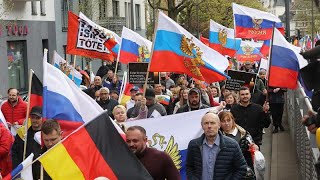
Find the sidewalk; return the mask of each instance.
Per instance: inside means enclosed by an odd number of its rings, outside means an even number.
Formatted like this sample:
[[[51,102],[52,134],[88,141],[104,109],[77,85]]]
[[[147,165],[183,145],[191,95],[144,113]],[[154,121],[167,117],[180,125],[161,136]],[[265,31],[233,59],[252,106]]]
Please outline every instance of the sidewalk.
[[[290,136],[287,119],[286,112],[284,112],[283,123],[285,130],[284,132],[279,131],[279,133],[272,134],[272,125],[267,129],[265,129],[266,132],[263,137],[263,145],[261,148],[263,154],[264,154],[266,161],[266,165],[265,180],[288,180],[286,179],[295,180],[300,180],[301,178],[299,171],[298,161],[296,153],[296,147],[294,147]]]

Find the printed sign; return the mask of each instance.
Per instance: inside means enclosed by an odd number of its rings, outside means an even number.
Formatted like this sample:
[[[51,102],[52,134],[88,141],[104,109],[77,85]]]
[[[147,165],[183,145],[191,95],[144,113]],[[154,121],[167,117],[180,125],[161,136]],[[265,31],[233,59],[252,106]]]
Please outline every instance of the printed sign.
[[[129,71],[128,75],[129,83],[132,84],[144,84],[145,82],[148,67],[148,63],[129,63]],[[159,72],[149,72],[148,82],[146,83],[151,84],[159,84],[160,82],[159,77]]]
[[[250,88],[251,92],[253,92],[254,85],[256,78],[257,74],[255,73],[246,72],[244,71],[228,70],[228,76],[230,76],[230,79],[226,80],[226,84],[225,88],[229,90],[239,91],[241,86],[245,86]]]

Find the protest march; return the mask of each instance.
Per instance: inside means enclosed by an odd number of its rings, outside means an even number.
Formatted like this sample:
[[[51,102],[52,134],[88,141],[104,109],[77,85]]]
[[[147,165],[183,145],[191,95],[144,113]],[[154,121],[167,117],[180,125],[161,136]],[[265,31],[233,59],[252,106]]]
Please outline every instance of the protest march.
[[[56,51],[50,53],[44,47],[41,63],[42,71],[28,70],[28,85],[26,99],[22,97],[17,87],[9,87],[7,91],[7,99],[0,104],[0,179],[49,180],[117,180],[189,180],[264,179],[266,163],[262,150],[265,128],[272,126],[272,134],[288,131],[283,125],[282,119],[287,91],[299,87],[299,70],[307,66],[308,62],[301,54],[301,48],[287,41],[283,23],[278,17],[268,12],[244,6],[233,2],[231,3],[234,27],[227,27],[218,23],[214,16],[209,18],[208,37],[197,37],[172,18],[164,11],[158,10],[152,40],[124,26],[120,35],[98,24],[81,12],[78,14],[68,11],[67,45],[65,51],[74,58],[72,62]],[[92,68],[82,69],[76,65],[76,57],[84,57],[103,61],[97,72],[93,72]],[[119,70],[119,63],[128,68]]]

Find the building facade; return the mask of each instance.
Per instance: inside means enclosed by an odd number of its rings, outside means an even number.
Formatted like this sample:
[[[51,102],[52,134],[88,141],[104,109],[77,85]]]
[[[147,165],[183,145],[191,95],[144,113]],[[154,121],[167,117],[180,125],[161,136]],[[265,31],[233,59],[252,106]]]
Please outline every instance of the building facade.
[[[16,88],[25,93],[28,88],[28,73],[29,69],[33,69],[36,75],[42,80],[42,70],[43,48],[49,49],[48,57],[48,61],[51,62],[54,49],[69,62],[74,61],[75,57],[66,53],[68,22],[68,11],[72,11],[76,14],[81,11],[98,24],[121,35],[122,25],[130,28],[133,22],[134,26],[134,30],[144,36],[146,31],[145,18],[145,0],[51,0],[31,1],[25,0],[0,0],[0,14],[4,14],[0,19],[0,79],[2,84],[0,87],[0,96],[7,97],[7,89],[11,87]],[[102,60],[82,57],[76,57],[76,64],[83,68],[87,66],[95,73],[102,64]],[[6,3],[12,1],[12,4]],[[131,2],[134,2],[132,7]]]

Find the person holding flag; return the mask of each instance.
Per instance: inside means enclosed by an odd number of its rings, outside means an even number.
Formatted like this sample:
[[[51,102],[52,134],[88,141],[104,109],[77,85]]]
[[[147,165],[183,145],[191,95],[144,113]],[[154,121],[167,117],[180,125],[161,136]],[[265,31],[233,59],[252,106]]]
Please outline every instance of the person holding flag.
[[[34,106],[31,110],[30,112],[31,126],[28,130],[26,134],[19,130],[16,136],[12,148],[12,167],[15,168],[23,161],[24,147],[24,143],[27,143],[26,150],[26,157],[30,155],[32,152],[34,155],[34,159],[36,159],[41,153],[41,142],[36,137],[36,133],[41,131],[42,123],[42,107],[40,106]],[[40,177],[40,164],[39,162],[35,162],[32,166],[33,170],[33,175],[34,179],[39,179]],[[20,127],[24,130],[25,127]],[[27,138],[26,142],[24,142],[26,137]]]

